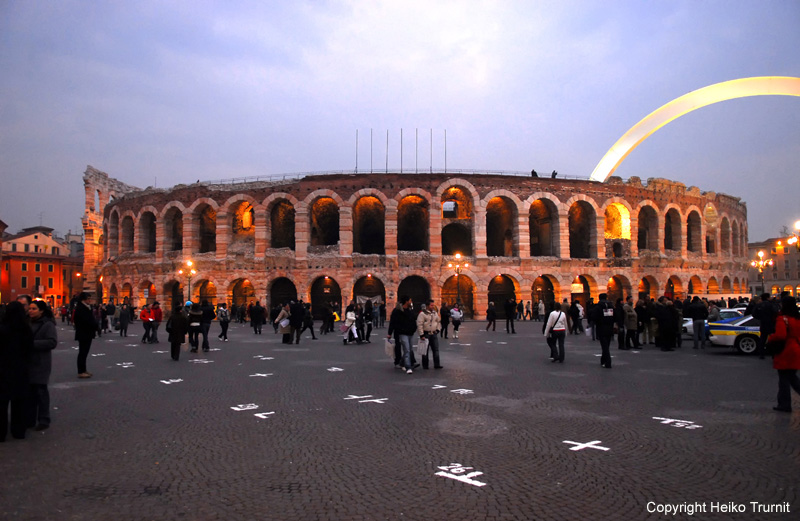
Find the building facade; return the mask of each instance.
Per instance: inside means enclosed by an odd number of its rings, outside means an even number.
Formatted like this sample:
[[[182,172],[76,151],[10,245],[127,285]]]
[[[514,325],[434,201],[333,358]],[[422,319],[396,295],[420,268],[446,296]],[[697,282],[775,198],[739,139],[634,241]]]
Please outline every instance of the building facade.
[[[673,295],[737,295],[748,291],[746,205],[736,198],[661,179],[610,179],[607,183],[489,174],[334,174],[241,183],[198,183],[163,189],[136,189],[89,166],[85,172],[86,212],[84,216],[85,266],[88,288],[110,298],[130,297],[136,305],[153,298],[169,304],[191,298],[240,304],[255,299],[272,304],[299,296],[318,309],[321,303],[366,297],[394,303],[401,294],[450,303],[460,300],[468,313],[482,317],[490,301],[587,299],[605,291],[615,297]],[[452,265],[461,254],[461,274],[456,273]],[[189,260],[196,274],[186,271]]]
[[[15,235],[6,235],[3,240],[0,279],[0,299],[4,302],[14,301],[19,295],[26,294],[46,300],[51,306],[60,307],[62,303],[68,303],[71,297],[83,287],[81,276],[83,261],[82,256],[72,254],[73,250],[80,251],[73,245],[54,237],[52,228],[40,226],[23,229]]]
[[[778,237],[748,244],[748,257],[752,260],[759,260],[758,252],[763,251],[765,260],[771,259],[774,265],[763,267],[763,283],[758,269],[749,265],[750,294],[759,294],[766,292],[776,296],[785,291],[795,297],[800,296],[800,250],[797,245],[788,243],[789,237]]]

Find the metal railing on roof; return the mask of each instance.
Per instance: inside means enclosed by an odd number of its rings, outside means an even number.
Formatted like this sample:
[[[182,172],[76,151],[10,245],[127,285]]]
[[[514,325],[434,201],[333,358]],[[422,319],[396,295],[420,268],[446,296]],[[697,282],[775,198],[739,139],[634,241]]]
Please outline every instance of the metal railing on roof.
[[[363,170],[333,170],[304,172],[281,174],[273,174],[204,181],[200,181],[200,184],[213,184],[218,185],[263,182],[278,182],[298,180],[310,176],[337,175],[367,175],[390,174],[395,175],[418,174],[446,174],[455,176],[460,175],[495,175],[521,177],[532,177],[532,172],[499,170],[457,169],[427,169],[412,171],[405,169],[401,173],[399,167],[398,169],[365,171]],[[589,176],[565,175],[558,172],[557,179],[590,180]],[[551,173],[538,172],[538,178],[551,179]]]

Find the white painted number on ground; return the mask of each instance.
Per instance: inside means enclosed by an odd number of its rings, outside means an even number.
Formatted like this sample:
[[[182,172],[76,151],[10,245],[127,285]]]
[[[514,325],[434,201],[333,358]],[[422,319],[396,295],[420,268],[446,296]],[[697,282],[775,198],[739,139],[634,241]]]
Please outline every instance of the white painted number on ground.
[[[472,394],[475,392],[474,391],[467,389],[456,389],[449,392],[465,395],[466,394]]]
[[[193,363],[206,364],[215,362],[213,360],[203,359],[193,359],[188,361],[191,363]]]
[[[255,413],[254,416],[255,416],[262,419],[268,419],[269,416],[274,414],[274,410],[273,412]]]
[[[103,353],[97,353],[95,354],[91,354],[92,357],[96,357],[105,356],[105,354]]]
[[[168,351],[158,350],[157,351],[153,351],[152,353],[157,354],[163,354],[168,353]]]
[[[167,380],[160,380],[160,382],[165,384],[168,385],[181,382],[184,381],[181,379],[171,379]]]
[[[671,425],[671,426],[679,428],[685,428],[688,430],[690,430],[702,428],[702,426],[696,424],[692,421],[657,417],[653,417],[653,419],[658,420],[663,424]]]
[[[117,363],[116,365],[121,367],[123,368],[127,368],[134,367],[133,363],[131,362],[124,362],[122,363]]]
[[[254,410],[259,408],[260,407],[256,404],[250,403],[252,404],[240,404],[234,407],[230,408],[235,411],[239,411]]]
[[[582,449],[589,448],[605,451],[611,450],[605,447],[599,446],[599,444],[602,441],[597,440],[587,443],[582,443],[571,441],[564,441],[561,443],[571,444],[576,446],[570,448],[570,450],[575,451],[584,450]]]
[[[254,358],[262,360],[272,360],[275,358],[271,357],[267,357],[262,355],[257,355],[252,358]]]
[[[482,487],[487,484],[473,479],[472,478],[482,475],[484,473],[477,471],[465,472],[474,468],[472,467],[466,467],[458,463],[452,463],[451,465],[438,467],[441,471],[436,473],[435,475],[452,479],[466,483],[475,486]]]

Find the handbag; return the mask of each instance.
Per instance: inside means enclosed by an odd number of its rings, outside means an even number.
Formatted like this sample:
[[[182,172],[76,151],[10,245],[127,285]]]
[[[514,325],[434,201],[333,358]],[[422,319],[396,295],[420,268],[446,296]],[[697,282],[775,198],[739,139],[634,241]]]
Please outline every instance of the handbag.
[[[391,338],[387,338],[384,342],[384,346],[386,355],[390,357],[390,359],[395,360],[395,341]]]
[[[287,318],[283,318],[279,323],[280,327],[284,328],[290,325],[290,320]]]
[[[415,354],[420,355],[427,355],[429,340],[422,338],[420,338],[417,343],[414,350]]]

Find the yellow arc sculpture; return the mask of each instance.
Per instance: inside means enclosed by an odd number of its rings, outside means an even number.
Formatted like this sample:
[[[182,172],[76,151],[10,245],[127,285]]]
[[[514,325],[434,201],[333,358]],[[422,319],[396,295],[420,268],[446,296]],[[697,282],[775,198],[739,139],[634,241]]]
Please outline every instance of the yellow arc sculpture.
[[[591,180],[605,182],[614,172],[625,158],[641,143],[656,131],[672,121],[690,112],[708,105],[731,99],[763,95],[775,95],[800,96],[800,77],[753,77],[737,79],[715,84],[693,91],[671,101],[649,114],[630,129],[611,147],[595,168],[590,177]]]

